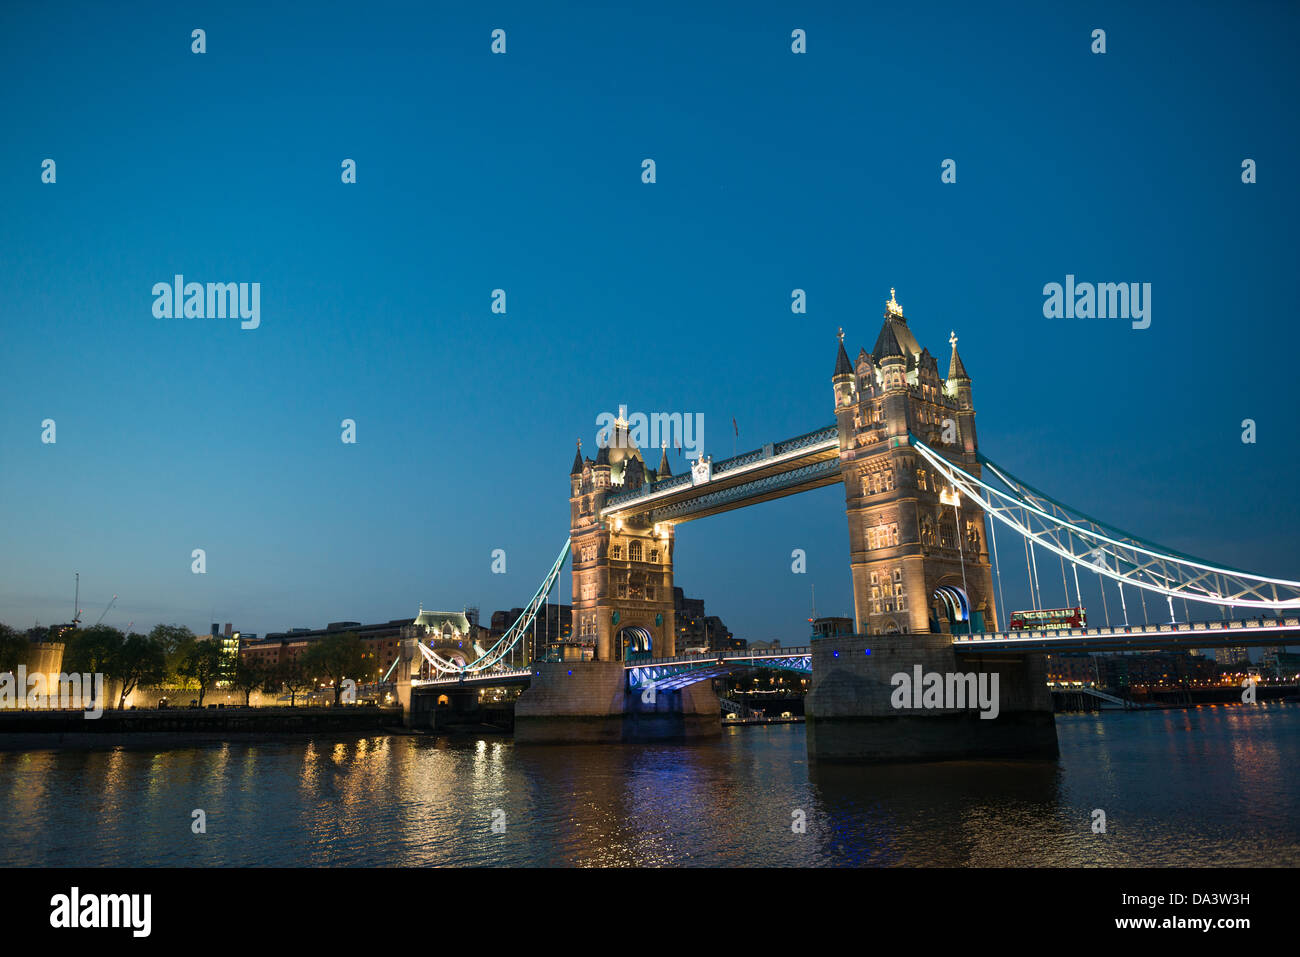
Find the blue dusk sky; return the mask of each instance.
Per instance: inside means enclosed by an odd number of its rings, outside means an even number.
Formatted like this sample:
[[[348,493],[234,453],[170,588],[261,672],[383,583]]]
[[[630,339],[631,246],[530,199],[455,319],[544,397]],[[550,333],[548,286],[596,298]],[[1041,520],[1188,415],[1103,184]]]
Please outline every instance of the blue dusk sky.
[[[8,1],[0,9],[0,324],[0,620],[20,628],[69,620],[76,572],[89,622],[118,594],[107,624],[226,623],[254,632],[413,616],[419,607],[491,610],[524,604],[568,535],[568,473],[578,437],[594,456],[597,415],[617,410],[703,413],[705,452],[717,458],[831,424],[836,329],[853,355],[873,345],[892,286],[918,339],[947,367],[952,330],[973,383],[982,452],[1057,498],[1177,550],[1272,576],[1300,579],[1296,375],[1297,135],[1296,6],[1290,3],[656,4],[72,4]],[[802,640],[814,584],[819,614],[853,614],[842,487],[836,486],[680,526],[675,581],[744,639]],[[261,283],[260,328],[243,331],[236,319],[155,319],[151,288],[179,273],[189,281]],[[1043,286],[1078,281],[1151,283],[1151,324],[1043,317]],[[1008,605],[1027,605],[1023,560],[1003,562]],[[807,575],[791,574],[792,549],[807,551]],[[492,29],[506,30],[507,54],[490,53]],[[792,289],[807,290],[807,314],[791,313]],[[340,442],[342,419],[357,421],[357,444]],[[191,574],[192,549],[206,550],[207,574]],[[807,54],[791,53],[792,29],[807,31]],[[192,29],[206,30],[207,53],[191,53]],[[656,160],[657,183],[641,183],[642,159]],[[357,183],[340,182],[343,159],[357,161]],[[1258,183],[1242,184],[1244,158],[1257,161]],[[1090,53],[1094,28],[1106,30],[1106,54]],[[57,443],[42,444],[42,420],[56,420]],[[507,551],[507,574],[490,571],[495,548]],[[494,288],[507,292],[506,314],[490,311]],[[1257,422],[1257,443],[1241,442],[1244,418]],[[56,183],[41,183],[44,159],[56,160]],[[957,183],[939,179],[947,158],[956,160]]]

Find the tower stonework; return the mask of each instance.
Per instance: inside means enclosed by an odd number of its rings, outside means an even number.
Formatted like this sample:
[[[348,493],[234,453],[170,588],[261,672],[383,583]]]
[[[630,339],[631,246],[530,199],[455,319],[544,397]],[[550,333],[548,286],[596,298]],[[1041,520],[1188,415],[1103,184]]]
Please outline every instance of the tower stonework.
[[[1054,757],[1058,751],[1044,656],[1026,653],[994,657],[958,653],[950,634],[996,630],[999,620],[985,538],[986,526],[983,508],[946,488],[914,446],[912,435],[971,474],[980,475],[971,381],[958,354],[954,333],[947,377],[940,377],[934,355],[917,343],[892,292],[874,348],[851,363],[841,341],[832,378],[848,524],[856,622],[855,633],[812,640],[812,680],[805,703],[807,751],[812,762],[890,762],[982,757]],[[986,682],[998,705],[978,712],[965,697],[926,703],[895,692],[909,675],[947,685],[961,681]]]
[[[599,661],[622,661],[632,654],[671,655],[675,653],[675,618],[673,598],[673,551],[675,539],[672,525],[654,525],[636,518],[605,523],[599,517],[609,495],[636,489],[670,474],[665,451],[657,469],[648,469],[621,413],[608,436],[603,436],[596,460],[582,458],[580,446],[570,473],[571,497],[572,587],[574,644]]]
[[[909,433],[974,475],[980,475],[971,382],[957,352],[954,334],[947,378],[940,376],[936,357],[918,344],[892,291],[873,351],[862,350],[851,364],[841,339],[832,380],[848,523],[857,633],[864,634],[926,634],[995,630],[998,619],[987,546],[985,516],[978,503],[957,498],[911,445]]]

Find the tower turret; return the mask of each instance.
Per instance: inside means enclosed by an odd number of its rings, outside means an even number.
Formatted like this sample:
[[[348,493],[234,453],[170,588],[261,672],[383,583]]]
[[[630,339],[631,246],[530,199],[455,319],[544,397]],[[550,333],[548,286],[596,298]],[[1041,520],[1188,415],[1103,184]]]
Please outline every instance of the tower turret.
[[[973,460],[977,447],[974,419],[975,415],[971,381],[957,350],[958,337],[952,330],[949,341],[952,347],[952,352],[945,389],[957,402],[957,418],[961,447],[967,458]]]

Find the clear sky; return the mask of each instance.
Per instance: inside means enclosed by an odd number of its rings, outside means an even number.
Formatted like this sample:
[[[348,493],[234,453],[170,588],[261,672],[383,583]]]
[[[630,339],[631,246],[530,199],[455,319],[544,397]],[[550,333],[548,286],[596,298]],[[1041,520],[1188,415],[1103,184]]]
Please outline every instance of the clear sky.
[[[1178,550],[1269,575],[1300,579],[1296,372],[1297,137],[1294,3],[840,5],[799,3],[505,4],[335,3],[293,13],[282,4],[9,3],[0,6],[0,620],[21,627],[70,619],[76,571],[88,621],[118,594],[110,625],[227,622],[246,632],[413,616],[419,607],[503,609],[525,603],[568,534],[568,471],[578,437],[593,455],[597,414],[618,409],[704,413],[706,453],[742,451],[831,423],[836,328],[853,354],[873,345],[892,285],[918,338],[947,366],[951,329],[973,379],[982,452],[1062,500]],[[819,614],[852,614],[843,490],[838,486],[681,526],[675,581],[745,639],[802,639],[814,584]],[[261,324],[153,317],[151,287],[179,273],[194,281],[261,282]],[[1152,323],[1043,318],[1043,284],[1078,280],[1152,283]],[[1005,577],[1008,605],[1026,605],[1023,568]],[[808,314],[791,314],[791,289],[807,290]],[[806,549],[808,574],[791,574],[791,549]],[[491,55],[492,29],[507,30],[507,54]],[[807,30],[807,54],[790,52],[792,29]],[[1241,183],[1242,159],[1257,160],[1258,183]],[[192,549],[206,549],[207,574],[191,574]],[[340,442],[342,419],[357,421],[357,444]],[[506,315],[490,312],[492,289],[507,291]],[[1242,444],[1242,419],[1257,421],[1258,443]],[[507,574],[491,574],[494,548],[507,550]],[[1090,53],[1092,29],[1106,30],[1106,54]],[[206,30],[207,53],[191,54],[192,29]],[[343,159],[357,161],[357,183],[340,183]],[[642,159],[656,160],[657,183],[641,183]],[[57,444],[40,442],[45,418],[56,420]],[[957,183],[939,181],[946,158],[957,161]],[[43,159],[56,160],[56,183],[41,183]]]

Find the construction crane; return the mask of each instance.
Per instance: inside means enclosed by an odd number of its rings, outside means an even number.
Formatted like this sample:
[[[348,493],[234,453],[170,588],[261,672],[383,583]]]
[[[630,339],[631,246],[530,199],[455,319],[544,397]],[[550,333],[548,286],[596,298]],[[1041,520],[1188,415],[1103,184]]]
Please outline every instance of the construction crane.
[[[115,593],[110,602],[106,607],[101,615],[95,624],[96,628],[100,624],[107,613],[116,601],[118,597]]]

